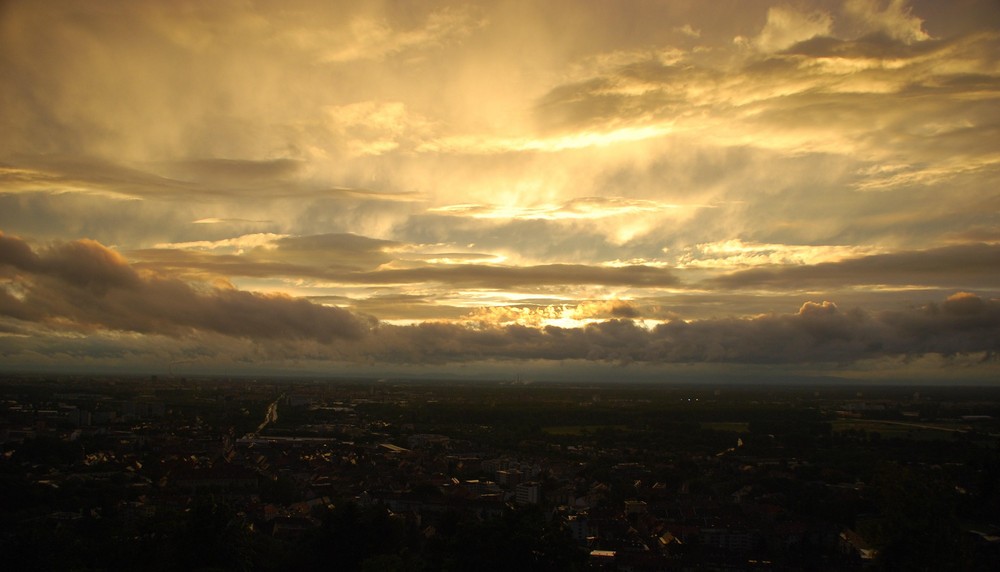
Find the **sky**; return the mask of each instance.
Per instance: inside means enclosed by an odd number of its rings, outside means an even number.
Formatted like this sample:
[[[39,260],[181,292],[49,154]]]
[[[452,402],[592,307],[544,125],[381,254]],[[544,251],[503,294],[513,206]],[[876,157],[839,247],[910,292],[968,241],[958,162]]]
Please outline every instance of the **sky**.
[[[298,1],[11,1],[0,2],[0,369],[10,371],[119,371],[484,377],[502,379],[828,379],[987,383],[1000,380],[1000,9],[995,0],[890,0],[800,1],[712,0],[408,2]]]

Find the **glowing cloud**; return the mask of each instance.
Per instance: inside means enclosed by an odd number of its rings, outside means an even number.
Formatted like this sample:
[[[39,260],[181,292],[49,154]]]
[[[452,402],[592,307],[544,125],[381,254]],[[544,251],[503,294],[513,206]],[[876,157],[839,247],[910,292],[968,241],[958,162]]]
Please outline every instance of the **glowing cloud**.
[[[1000,155],[1000,15],[994,0],[965,0],[953,11],[929,2],[886,0],[727,2],[725,10],[700,2],[603,3],[572,0],[396,3],[299,0],[293,3],[198,3],[49,0],[5,3],[0,29],[0,349],[4,367],[130,367],[148,360],[166,364],[197,352],[206,366],[336,369],[346,363],[376,374],[382,364],[478,364],[476,372],[553,360],[656,364],[682,362],[764,363],[860,377],[882,366],[903,372],[960,362],[982,380],[996,365],[966,365],[997,348],[996,300],[1000,298]]]

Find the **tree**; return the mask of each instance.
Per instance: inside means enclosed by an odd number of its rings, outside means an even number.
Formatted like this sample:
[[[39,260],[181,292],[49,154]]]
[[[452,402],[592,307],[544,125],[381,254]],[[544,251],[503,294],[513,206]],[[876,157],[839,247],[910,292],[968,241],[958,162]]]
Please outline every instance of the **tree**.
[[[877,562],[881,569],[897,571],[939,571],[967,569],[961,543],[961,529],[954,510],[956,504],[953,491],[935,474],[889,463],[878,467],[873,482],[880,517],[870,532],[873,542],[878,549]]]
[[[509,570],[530,571],[565,570],[582,570],[586,562],[586,554],[579,550],[568,533],[555,521],[547,521],[539,507],[526,507],[508,512],[502,518],[463,526],[453,538],[443,547],[446,551],[442,559],[442,570],[505,571]]]

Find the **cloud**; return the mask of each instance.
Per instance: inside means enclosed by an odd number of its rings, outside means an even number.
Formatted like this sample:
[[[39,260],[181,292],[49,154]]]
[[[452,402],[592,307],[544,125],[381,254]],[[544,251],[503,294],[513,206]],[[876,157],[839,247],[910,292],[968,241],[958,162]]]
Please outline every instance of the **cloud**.
[[[898,333],[897,348],[905,348],[912,353],[926,353],[933,352],[948,355],[967,352],[969,347],[977,347],[995,354],[999,340],[998,333],[1000,326],[1000,303],[996,300],[986,300],[968,292],[960,292],[948,297],[942,304],[928,304],[910,311],[885,312],[881,319]]]
[[[80,239],[47,250],[42,257],[42,268],[46,273],[57,277],[70,286],[89,289],[101,296],[111,290],[134,290],[140,286],[142,282],[139,276],[120,254],[92,240]],[[20,269],[31,270],[31,266]]]
[[[906,0],[889,0],[882,8],[883,0],[848,0],[843,7],[843,17],[852,27],[851,31],[854,38],[871,35],[880,35],[907,44],[928,40],[930,36],[922,29],[923,21],[912,14]],[[736,37],[736,43],[750,45],[763,52],[777,52],[814,38],[833,36],[835,19],[831,13],[819,10],[806,12],[786,6],[773,6],[768,9],[766,22],[759,35],[749,40],[742,37]]]
[[[184,181],[159,176],[151,173],[90,157],[48,155],[43,157],[30,157],[18,158],[16,166],[9,166],[0,173],[3,178],[3,190],[9,193],[48,192],[53,193],[82,193],[120,198],[157,197],[165,198],[176,193],[182,195],[187,193],[196,194],[194,186]]]
[[[810,302],[803,303],[798,312],[798,316],[805,316],[820,317],[834,315],[839,311],[835,303],[824,301],[821,303]]]
[[[548,136],[480,136],[458,135],[437,138],[421,144],[415,150],[421,153],[447,153],[477,155],[494,155],[510,153],[558,153],[574,150],[605,147],[657,138],[670,133],[670,128],[665,125],[632,126],[618,127],[609,125],[581,132]]]
[[[748,242],[738,239],[698,244],[678,255],[677,262],[678,267],[695,268],[733,268],[757,266],[799,265],[832,262],[878,252],[877,248],[858,245],[804,245],[764,244]]]
[[[267,220],[255,220],[235,218],[227,218],[207,217],[192,221],[193,224],[234,224],[238,225],[247,224],[264,224],[273,223],[273,221]]]
[[[317,305],[306,300],[189,283],[134,269],[118,253],[87,240],[53,245],[37,252],[15,237],[0,235],[0,263],[7,275],[0,291],[0,313],[51,338],[57,332],[131,332],[137,335],[177,337],[192,335],[247,339],[259,344],[265,359],[307,359],[419,364],[486,360],[585,360],[620,363],[846,363],[888,356],[935,354],[948,355],[993,352],[1000,341],[1000,301],[965,292],[955,293],[940,303],[876,312],[857,309],[843,311],[834,302],[804,302],[797,312],[742,318],[710,318],[686,322],[676,319],[648,328],[632,319],[645,313],[640,305],[616,299],[565,308],[578,318],[597,319],[578,327],[558,327],[542,321],[504,324],[505,320],[481,320],[471,327],[460,323],[424,322],[412,325],[378,324],[338,308]],[[210,354],[231,343],[217,340],[204,351]],[[423,298],[411,298],[410,303],[426,304]]]
[[[191,331],[207,331],[236,337],[310,339],[322,342],[360,339],[368,332],[369,322],[339,308],[320,306],[306,300],[274,295],[262,295],[233,289],[191,285],[176,279],[164,278],[148,272],[138,272],[118,253],[90,240],[80,240],[55,245],[36,253],[20,239],[3,235],[0,239],[0,261],[17,273],[16,290],[5,284],[3,306],[6,315],[59,327],[85,331],[104,329],[179,336]]]
[[[462,4],[436,0],[403,9],[396,2],[295,2],[290,5],[223,0],[195,8],[178,4],[50,1],[5,4],[0,40],[0,228],[25,240],[5,240],[0,304],[8,316],[1,325],[24,350],[46,354],[121,356],[149,351],[152,338],[170,351],[193,351],[178,335],[208,343],[216,356],[333,360],[399,354],[426,361],[469,348],[486,360],[528,355],[659,363],[675,359],[785,360],[785,344],[817,359],[907,357],[904,347],[947,347],[932,328],[963,323],[952,310],[967,306],[984,316],[998,293],[995,213],[1000,211],[998,17],[993,0],[967,0],[960,9],[894,0],[828,2],[730,2],[722,16],[696,2],[636,3],[614,10],[564,0]],[[294,315],[291,300],[258,292],[284,293],[385,318],[377,334],[327,345],[297,317],[299,335],[263,337],[228,323],[209,307],[237,306],[241,295]],[[145,298],[154,288],[201,309],[205,322]],[[423,332],[438,341],[424,347],[407,337]],[[955,291],[976,292],[976,299],[941,300]],[[887,307],[900,311],[899,323],[883,320]],[[91,340],[68,343],[86,329]],[[934,298],[938,314],[922,309]]]
[[[0,264],[11,266],[29,271],[38,271],[42,266],[41,260],[28,244],[18,238],[10,236],[0,233]]]
[[[889,0],[882,9],[883,0],[848,0],[844,6],[845,13],[865,33],[873,33],[884,34],[889,37],[906,43],[910,43],[928,40],[930,36],[923,29],[923,20],[913,15],[907,0]]]
[[[168,269],[172,272],[237,276],[305,278],[319,279],[332,284],[355,285],[408,285],[433,284],[447,288],[480,288],[493,290],[509,288],[532,288],[550,285],[589,285],[664,287],[678,285],[678,280],[668,270],[649,265],[631,264],[612,266],[577,264],[547,264],[527,265],[475,264],[470,262],[496,258],[477,253],[460,253],[420,252],[394,241],[381,240],[350,234],[327,234],[301,237],[280,237],[269,235],[251,235],[218,241],[163,245],[167,248],[133,250],[130,254],[138,259],[137,266],[146,269]],[[232,253],[212,254],[216,249],[228,250]]]
[[[494,289],[534,287],[544,285],[592,285],[662,287],[675,286],[679,281],[667,270],[641,265],[621,267],[600,267],[577,264],[543,264],[531,266],[516,266],[450,265],[434,267],[429,266],[404,269],[390,269],[349,275],[344,278],[354,282],[370,284],[407,284],[433,282],[459,288],[479,288]]]
[[[385,193],[362,188],[342,187],[322,183],[297,176],[303,168],[300,162],[289,160],[202,159],[144,164],[141,169],[94,157],[47,155],[15,157],[15,163],[0,169],[0,183],[3,191],[10,193],[80,193],[130,199],[150,199],[173,202],[247,198],[264,199],[328,197],[397,201],[411,201],[419,198],[412,192]]]
[[[895,191],[942,185],[985,188],[998,169],[989,144],[996,136],[995,33],[969,34],[967,27],[937,39],[907,42],[901,34],[875,33],[878,21],[906,21],[907,8],[899,3],[857,4],[874,24],[831,7],[832,29],[777,51],[735,50],[727,41],[735,32],[781,44],[782,21],[824,21],[808,10],[742,5],[728,23],[681,4],[608,14],[576,6],[568,19],[557,2],[528,8],[505,4],[446,9],[436,4],[399,12],[389,4],[320,4],[296,11],[218,3],[196,13],[136,4],[127,9],[128,26],[90,9],[73,13],[59,2],[13,7],[2,52],[13,79],[2,87],[10,104],[0,115],[9,147],[4,191],[12,193],[79,193],[143,199],[166,209],[188,209],[192,220],[237,219],[273,222],[237,229],[241,233],[309,234],[333,231],[407,240],[408,220],[422,210],[475,204],[481,214],[528,216],[593,216],[565,206],[592,196],[680,205],[743,201],[762,206],[787,189],[810,187],[845,209],[857,204],[853,190]],[[752,237],[749,231],[777,227],[772,219],[747,220],[739,209],[719,209],[710,216],[651,221],[625,233],[599,228],[614,248],[651,234],[671,245]],[[75,234],[131,247],[227,238],[220,233],[148,222],[153,238],[137,240],[93,221],[83,224],[66,217]],[[703,33],[698,47],[665,45],[662,31],[686,26]],[[852,232],[853,217],[825,217],[825,241]],[[2,228],[41,238],[27,222],[4,222]],[[602,253],[601,260],[651,258],[652,253]],[[356,56],[317,66],[325,53],[347,50]],[[898,229],[872,224],[870,243]],[[785,203],[790,211],[809,210],[801,195]],[[733,227],[726,236],[710,236],[716,229]],[[925,217],[942,210],[920,207]]]
[[[674,30],[688,37],[697,39],[701,37],[701,31],[694,28],[688,23],[682,26],[674,28]]]
[[[255,233],[236,237],[211,241],[207,240],[175,243],[159,243],[154,246],[158,249],[173,249],[203,251],[213,251],[222,250],[231,251],[238,254],[242,254],[247,249],[263,246],[269,246],[286,236],[272,233]],[[195,223],[203,223],[203,221],[195,221]]]
[[[324,270],[324,276],[330,277],[348,270],[372,270],[391,261],[394,257],[388,252],[400,246],[399,242],[372,238],[349,233],[328,233],[320,235],[282,237],[269,244],[257,246],[248,256],[254,260],[276,262],[286,264],[298,264]]]
[[[989,226],[983,215],[994,206],[981,192],[1000,181],[1000,169],[991,141],[997,137],[997,75],[994,63],[998,37],[993,33],[973,32],[908,44],[884,35],[854,37],[816,37],[767,55],[752,51],[722,61],[688,54],[669,65],[640,57],[598,70],[592,75],[554,86],[536,100],[536,112],[542,131],[575,132],[630,125],[661,126],[664,133],[617,155],[611,150],[597,162],[603,169],[575,162],[577,185],[553,178],[551,186],[564,185],[581,195],[610,183],[616,194],[682,204],[695,192],[696,202],[718,207],[677,224],[665,223],[633,236],[658,236],[673,248],[740,237],[758,242],[896,244],[905,239],[914,249],[941,243],[929,229],[961,225]],[[859,197],[857,191],[885,193],[884,197]]]
[[[408,111],[404,103],[396,102],[365,101],[341,106],[330,106],[325,109],[330,121],[330,129],[338,137],[344,139],[350,156],[376,156],[397,150],[403,145],[410,149],[421,146],[422,142],[433,137],[433,126],[427,119]]]
[[[430,13],[423,22],[409,29],[395,27],[385,19],[367,14],[357,16],[350,20],[348,33],[340,37],[331,37],[324,35],[304,40],[314,44],[315,48],[322,51],[321,61],[329,63],[340,63],[364,60],[377,60],[397,55],[420,56],[419,52],[440,47],[447,44],[461,41],[485,23],[472,6],[447,7]],[[302,43],[304,39],[300,32],[295,41]]]
[[[510,206],[469,204],[449,205],[427,209],[430,213],[484,219],[560,220],[575,219],[593,219],[654,213],[669,213],[673,211],[685,211],[689,209],[708,208],[708,205],[682,205],[665,203],[658,201],[617,197],[578,197],[559,205],[542,205],[534,206],[518,205]]]
[[[858,180],[858,186],[894,188],[909,184],[937,184],[956,176],[980,177],[996,168],[996,157],[986,152],[996,124],[995,88],[998,80],[994,64],[998,38],[992,33],[974,33],[912,43],[886,35],[839,38],[817,33],[830,31],[824,18],[803,16],[780,8],[769,11],[772,32],[762,33],[764,43],[782,46],[780,50],[722,61],[708,60],[687,53],[668,63],[637,54],[630,61],[616,60],[616,65],[592,69],[592,74],[555,86],[536,101],[536,114],[542,127],[562,134],[643,126],[654,138],[679,137],[700,145],[755,146],[785,154],[828,153],[869,161],[876,165],[903,165],[903,171],[892,179],[875,171]],[[783,40],[778,23],[800,20],[820,22],[816,29],[789,25],[792,35]],[[890,95],[906,99],[906,107],[886,104]],[[941,145],[955,145],[953,153],[941,154]]]
[[[1000,302],[961,294],[938,306],[933,304],[901,311],[867,312],[860,310],[840,311],[835,304],[806,302],[795,314],[768,315],[746,319],[710,319],[688,322],[678,320],[647,329],[628,319],[612,319],[576,328],[508,326],[471,329],[452,324],[428,324],[381,328],[379,343],[389,345],[383,349],[374,348],[378,359],[417,363],[473,359],[504,359],[585,360],[618,362],[675,363],[709,362],[734,363],[845,363],[887,356],[935,354],[947,355],[994,352],[1000,339]],[[965,306],[956,308],[956,300]]]
[[[611,300],[581,301],[576,303],[556,304],[514,304],[486,306],[478,307],[466,315],[464,321],[476,328],[516,325],[539,328],[544,326],[573,327],[581,327],[585,325],[610,319],[634,319],[642,317],[644,312],[651,312],[646,308],[642,308],[629,301],[615,299]]]
[[[382,323],[416,323],[435,320],[458,321],[468,314],[467,300],[451,297],[447,293],[433,292],[424,289],[422,294],[387,292],[378,293],[357,299],[337,298],[334,301],[342,305],[348,304],[358,312],[367,315],[378,316]]]
[[[962,244],[921,251],[907,251],[873,255],[833,262],[825,262],[808,266],[789,266],[773,268],[756,268],[734,272],[708,280],[709,284],[722,288],[780,288],[844,287],[850,285],[933,286],[946,288],[964,284],[995,288],[1000,284],[1000,246],[984,244]]]
[[[304,162],[287,158],[262,160],[204,158],[173,162],[166,165],[179,178],[228,184],[237,184],[243,186],[256,183],[261,180],[287,180],[292,178],[302,170]]]
[[[772,7],[768,9],[766,23],[759,35],[750,42],[754,46],[764,52],[774,52],[791,46],[799,42],[819,36],[829,35],[832,28],[833,19],[829,13],[818,11],[804,13],[788,7]]]

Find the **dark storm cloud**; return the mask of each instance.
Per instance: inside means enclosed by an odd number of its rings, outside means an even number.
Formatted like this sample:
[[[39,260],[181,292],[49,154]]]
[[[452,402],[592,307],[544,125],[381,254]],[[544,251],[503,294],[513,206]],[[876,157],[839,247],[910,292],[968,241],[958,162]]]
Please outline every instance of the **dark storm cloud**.
[[[0,239],[0,262],[17,272],[16,293],[6,290],[0,305],[6,315],[26,320],[64,325],[79,330],[105,329],[173,335],[199,330],[239,337],[309,339],[326,342],[338,339],[359,339],[365,335],[370,324],[345,310],[313,304],[306,300],[210,287],[195,287],[180,280],[139,273],[118,253],[88,239],[55,245],[36,253],[20,239],[3,235]]]
[[[840,310],[833,302],[805,302],[796,313],[763,315],[753,318],[714,318],[688,322],[676,320],[649,329],[628,318],[639,311],[628,303],[610,303],[608,312],[622,316],[577,328],[476,325],[427,322],[411,326],[376,325],[342,309],[316,305],[306,300],[191,284],[135,270],[117,253],[93,241],[80,240],[35,251],[17,238],[0,234],[0,256],[7,280],[0,292],[0,312],[8,318],[43,327],[89,332],[120,331],[177,336],[201,332],[260,341],[273,358],[287,359],[300,357],[393,363],[433,363],[519,359],[662,363],[714,362],[725,363],[845,363],[889,356],[977,354],[994,355],[1000,348],[1000,301],[961,291],[939,303],[889,311]],[[419,296],[390,302],[426,304]],[[352,343],[331,345],[336,339]],[[565,267],[550,270],[565,274]]]
[[[611,314],[617,318],[626,318],[628,319],[640,317],[640,310],[631,304],[625,303],[621,303],[614,305],[611,309]]]
[[[35,271],[41,267],[41,261],[28,244],[17,238],[0,233],[0,265],[8,265],[30,271]]]
[[[966,286],[995,288],[1000,286],[1000,245],[982,244],[965,244],[920,251],[908,251],[876,255],[806,266],[787,266],[776,268],[757,268],[739,271],[708,280],[706,284],[725,289],[756,288],[762,287],[788,289],[815,287],[841,287],[849,285],[924,285],[950,288]]]
[[[915,310],[906,312],[885,312],[881,319],[898,333],[897,343],[913,352],[936,352],[946,354],[960,353],[973,346],[978,346],[982,351],[1000,352],[1000,303],[996,300],[985,300],[971,293],[961,292],[949,297],[942,304],[929,304]]]
[[[712,362],[725,363],[843,363],[888,356],[947,355],[970,353],[993,355],[1000,350],[1000,301],[983,299],[968,293],[958,293],[942,303],[889,312],[841,311],[832,302],[806,302],[797,313],[769,315],[750,319],[708,319],[688,323],[678,320],[648,330],[628,319],[614,319],[577,328],[511,326],[469,329],[453,324],[424,324],[402,327],[382,326],[371,352],[380,360],[418,363],[481,359],[526,359],[664,363]]]
[[[92,240],[82,239],[50,248],[44,252],[42,259],[42,269],[48,274],[56,277],[71,286],[90,289],[102,294],[112,290],[136,290],[143,284],[139,276],[118,253]]]

